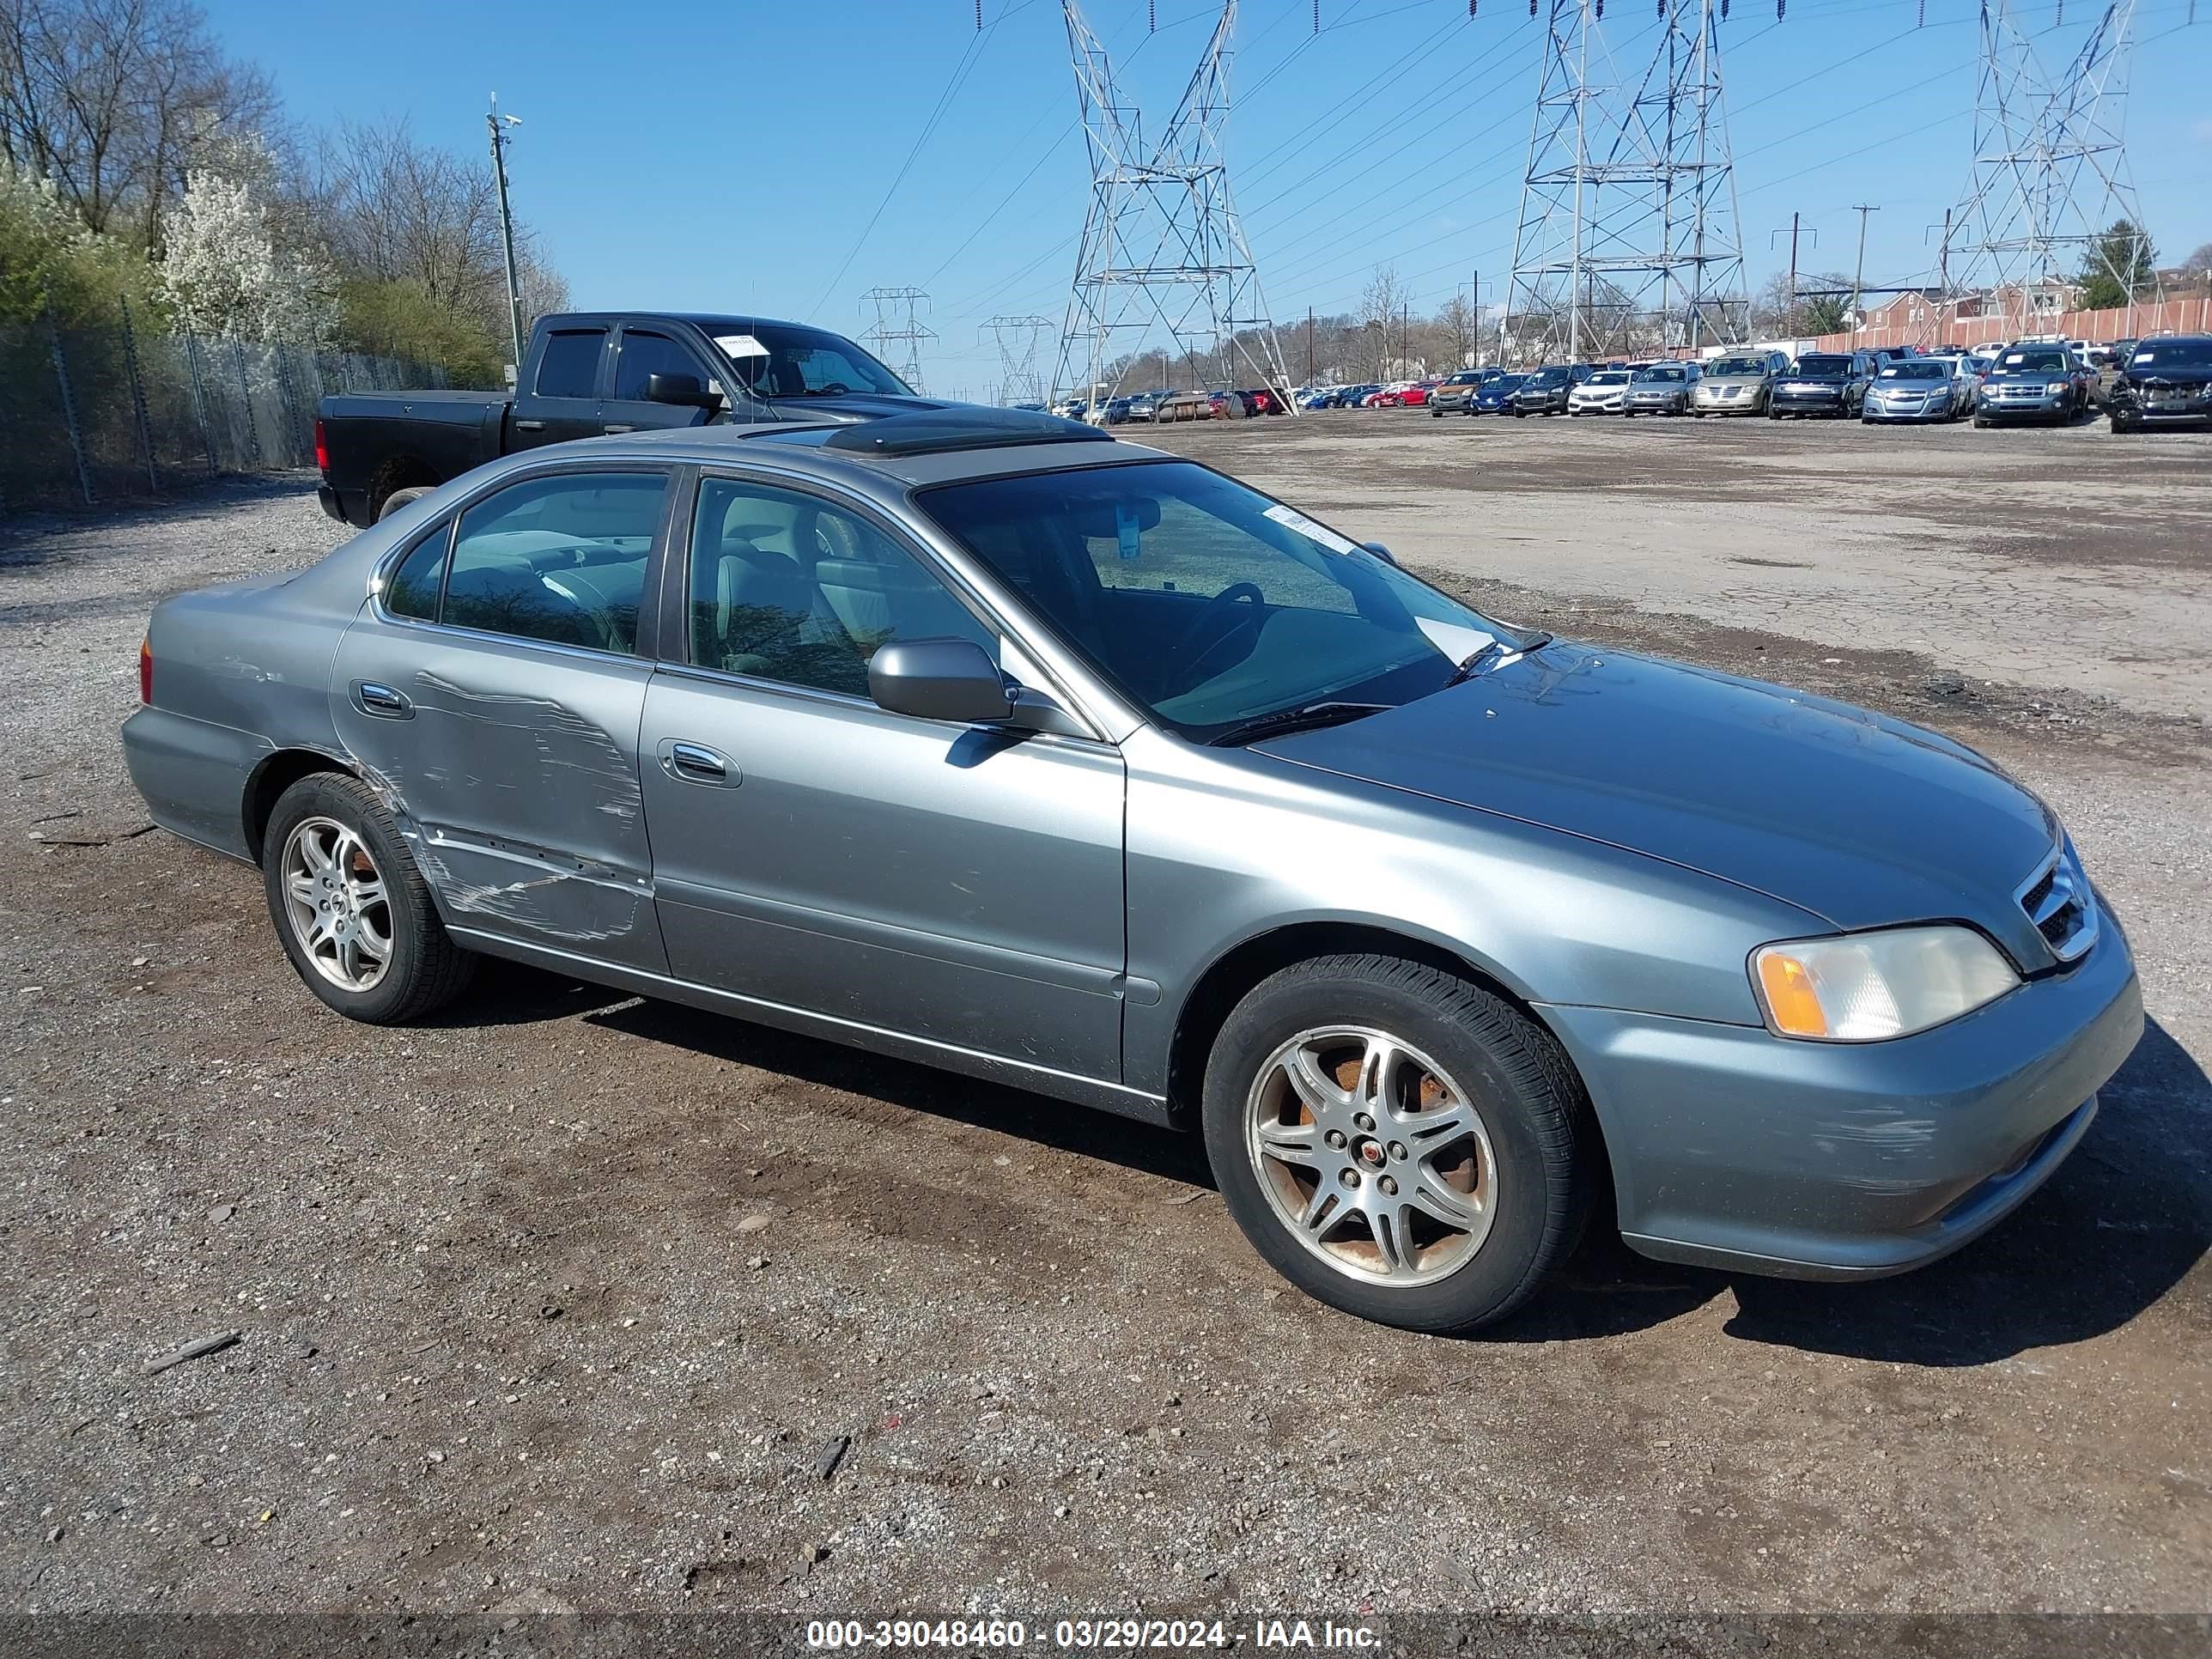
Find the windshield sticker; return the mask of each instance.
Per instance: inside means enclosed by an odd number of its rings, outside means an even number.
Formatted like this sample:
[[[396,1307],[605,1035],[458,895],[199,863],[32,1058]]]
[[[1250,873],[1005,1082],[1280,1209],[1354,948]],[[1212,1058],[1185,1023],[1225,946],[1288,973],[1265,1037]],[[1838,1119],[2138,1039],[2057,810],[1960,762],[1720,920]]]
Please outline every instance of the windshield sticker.
[[[2153,361],[2154,354],[2148,350],[2136,352],[2131,361],[2136,365],[2148,364]]]
[[[1414,619],[1422,634],[1453,664],[1464,663],[1485,647],[1496,642],[1495,635],[1482,630],[1435,618],[1416,616]]]
[[[1278,504],[1265,510],[1264,516],[1289,528],[1335,553],[1349,554],[1358,550],[1358,544],[1286,505]]]
[[[750,334],[715,336],[715,343],[729,358],[767,357],[771,355],[768,349]]]
[[[1133,507],[1126,503],[1116,503],[1116,517],[1117,549],[1120,559],[1125,562],[1135,562],[1140,556],[1140,526],[1138,514]]]

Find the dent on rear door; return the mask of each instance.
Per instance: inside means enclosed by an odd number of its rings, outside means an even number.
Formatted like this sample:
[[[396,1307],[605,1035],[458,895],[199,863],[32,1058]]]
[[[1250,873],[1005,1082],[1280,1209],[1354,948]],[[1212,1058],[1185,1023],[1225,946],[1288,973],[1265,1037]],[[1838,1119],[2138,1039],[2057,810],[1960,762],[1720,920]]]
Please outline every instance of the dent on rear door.
[[[667,968],[654,909],[635,748],[650,665],[388,623],[368,613],[342,642],[332,687],[333,714],[346,743],[394,806],[423,872],[453,924],[660,973]],[[400,690],[410,706],[404,718],[371,716],[358,700],[364,680]]]

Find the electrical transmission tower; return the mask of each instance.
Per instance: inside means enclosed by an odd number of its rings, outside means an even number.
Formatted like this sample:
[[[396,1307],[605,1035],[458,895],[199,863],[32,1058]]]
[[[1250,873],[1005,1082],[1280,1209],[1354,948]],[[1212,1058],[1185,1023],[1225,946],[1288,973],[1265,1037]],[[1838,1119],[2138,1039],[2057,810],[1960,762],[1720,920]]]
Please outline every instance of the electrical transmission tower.
[[[2104,268],[2131,295],[2153,275],[2144,245],[2106,236],[2121,221],[2140,228],[2140,210],[2125,160],[2122,137],[2134,0],[2107,0],[2069,64],[2056,76],[2045,73],[2012,0],[1983,0],[1975,116],[1975,158],[1965,203],[1950,221],[1943,251],[1945,298],[1977,290],[2011,290],[2026,325],[2033,309],[2066,310],[2075,273]]]
[[[930,298],[926,290],[908,287],[878,287],[860,296],[864,316],[872,309],[875,321],[862,337],[884,361],[896,365],[902,379],[917,393],[924,390],[920,361],[921,346],[939,337],[919,320],[919,310]]]
[[[1228,72],[1238,0],[1224,0],[1207,46],[1158,143],[1146,144],[1139,110],[1122,101],[1104,49],[1073,0],[1061,2],[1091,167],[1090,201],[1054,375],[1054,387],[1095,399],[1111,394],[1119,380],[1115,362],[1129,357],[1155,325],[1164,327],[1182,356],[1218,355],[1218,371],[1231,379],[1239,361],[1296,410],[1281,349],[1231,194],[1221,141],[1231,104]]]
[[[996,347],[1000,364],[1000,380],[996,398],[1002,403],[1021,400],[1044,401],[1046,394],[1037,367],[1042,343],[1059,326],[1049,318],[1038,315],[1018,316],[1001,315],[986,319],[981,331],[989,336]]]
[[[1603,29],[1604,0],[1551,0],[1511,275],[1501,326],[1501,347],[1533,362],[1738,341],[1748,324],[1739,220],[1723,102],[1715,0],[1660,0],[1661,38],[1640,78],[1623,78]]]

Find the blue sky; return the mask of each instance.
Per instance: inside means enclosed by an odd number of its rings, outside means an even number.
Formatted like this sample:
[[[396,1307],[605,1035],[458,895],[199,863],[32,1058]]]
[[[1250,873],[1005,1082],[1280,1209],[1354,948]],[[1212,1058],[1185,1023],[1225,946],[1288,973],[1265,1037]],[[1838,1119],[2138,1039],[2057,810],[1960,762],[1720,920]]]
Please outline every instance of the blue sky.
[[[580,306],[745,308],[860,332],[860,294],[878,284],[926,288],[938,343],[923,359],[932,390],[984,396],[998,362],[978,325],[994,313],[1060,314],[1082,222],[1087,173],[1058,0],[986,0],[980,39],[972,0],[722,0],[722,3],[382,0],[367,32],[358,9],[252,0],[208,0],[209,18],[230,48],[271,73],[295,117],[312,123],[406,117],[419,137],[481,155],[487,91],[525,118],[510,161],[518,212],[536,227]],[[1322,0],[1317,37],[1310,0],[1244,0],[1232,77],[1238,100],[1227,137],[1230,173],[1271,309],[1279,319],[1350,308],[1377,264],[1391,263],[1426,310],[1480,274],[1486,303],[1509,265],[1542,30],[1522,0],[1487,0],[1473,21],[1459,0]],[[1771,0],[1734,0],[1720,34],[1747,267],[1753,285],[1785,262],[1769,238],[1796,210],[1820,233],[1803,264],[1849,270],[1861,201],[1880,204],[1867,234],[1869,285],[1917,279],[1933,260],[1929,233],[1967,182],[1977,25],[1969,1],[1919,0],[1793,0],[1778,23]],[[2148,227],[2166,258],[2212,240],[2212,0],[2191,27],[2188,0],[2140,0],[2127,128],[2131,167]],[[1218,9],[1208,0],[1153,0],[1160,27],[1148,33],[1146,0],[1082,0],[1152,131],[1174,104]],[[2049,63],[2069,58],[2096,10],[2091,0],[2039,0],[2037,48]],[[1622,64],[1642,63],[1657,28],[1650,0],[1612,0],[1606,27]]]

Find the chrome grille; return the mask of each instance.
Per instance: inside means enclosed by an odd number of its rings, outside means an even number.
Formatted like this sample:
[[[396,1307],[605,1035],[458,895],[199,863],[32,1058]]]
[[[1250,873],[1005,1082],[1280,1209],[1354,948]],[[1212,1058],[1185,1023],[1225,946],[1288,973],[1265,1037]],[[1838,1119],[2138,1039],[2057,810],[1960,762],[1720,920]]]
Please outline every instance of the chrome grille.
[[[2095,941],[2098,924],[2092,891],[2069,841],[2063,844],[2052,859],[2020,893],[2018,901],[2058,961],[2069,963],[2085,955]]]

